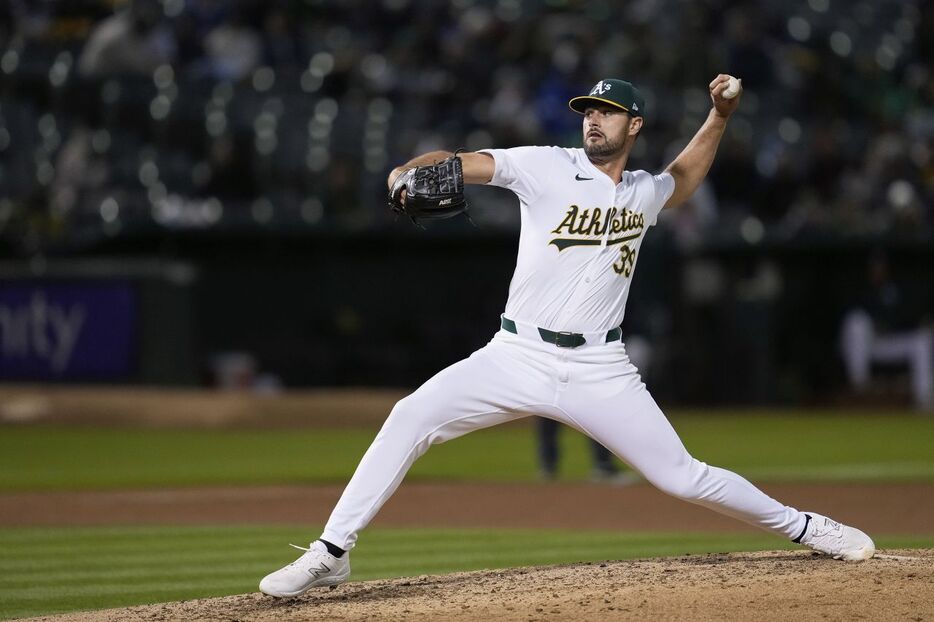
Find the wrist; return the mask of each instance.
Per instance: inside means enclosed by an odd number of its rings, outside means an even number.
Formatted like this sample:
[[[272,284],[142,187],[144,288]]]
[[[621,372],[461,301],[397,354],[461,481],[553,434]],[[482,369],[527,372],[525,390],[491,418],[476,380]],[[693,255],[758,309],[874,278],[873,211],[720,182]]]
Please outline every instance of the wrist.
[[[722,130],[726,128],[726,124],[730,119],[730,113],[725,113],[721,112],[715,108],[711,108],[710,113],[707,117],[707,123]]]
[[[712,107],[708,117],[709,119],[721,124],[725,126],[729,118],[731,113],[723,113],[715,107]]]

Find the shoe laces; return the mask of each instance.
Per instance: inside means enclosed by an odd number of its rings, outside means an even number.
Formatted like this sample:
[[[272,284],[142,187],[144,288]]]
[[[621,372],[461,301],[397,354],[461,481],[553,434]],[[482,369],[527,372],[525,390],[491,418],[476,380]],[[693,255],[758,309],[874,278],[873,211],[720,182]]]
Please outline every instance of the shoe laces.
[[[833,537],[838,538],[843,535],[843,531],[842,524],[828,518],[824,518],[821,520],[815,521],[814,530],[812,537],[817,538]]]
[[[318,560],[324,560],[324,552],[314,547],[314,543],[308,547],[304,547],[290,543],[289,546],[305,552],[301,556],[288,566],[295,566],[301,562],[306,561],[310,561],[311,559]]]
[[[827,518],[824,518],[812,521],[812,530],[806,539],[806,544],[828,553],[835,554],[839,553],[842,549],[845,543],[845,530],[842,524]]]

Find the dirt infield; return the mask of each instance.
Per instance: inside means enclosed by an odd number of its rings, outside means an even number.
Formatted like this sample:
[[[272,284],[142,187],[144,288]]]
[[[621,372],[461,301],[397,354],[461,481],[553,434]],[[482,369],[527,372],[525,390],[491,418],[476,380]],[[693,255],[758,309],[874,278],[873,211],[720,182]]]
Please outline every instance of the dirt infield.
[[[803,551],[726,554],[487,571],[353,583],[297,599],[277,600],[254,594],[35,618],[73,622],[145,621],[450,620],[712,620],[934,620],[934,550],[887,552],[863,564],[845,564]],[[666,496],[645,483],[629,486],[569,483],[514,484],[405,482],[372,522],[374,527],[495,527],[687,532],[757,532],[754,528]],[[107,390],[0,387],[0,423],[215,428],[377,426],[401,392],[357,390],[292,393],[270,398],[199,391]],[[340,485],[0,493],[0,526],[83,526],[177,524],[257,524],[322,525],[344,486]],[[804,484],[764,484],[765,492],[796,507],[817,510],[876,534],[934,535],[934,483]]]
[[[226,620],[274,621],[361,620],[467,621],[616,620],[908,620],[921,621],[934,619],[934,551],[884,551],[877,558],[858,564],[848,564],[805,552],[773,552],[711,555],[473,572],[346,584],[330,591],[315,591],[301,598],[278,600],[254,594],[38,618],[32,619],[79,622],[145,622]]]
[[[270,395],[242,392],[225,392],[200,389],[129,388],[15,385],[0,385],[0,423],[17,424],[97,425],[104,426],[158,428],[260,428],[264,429],[315,426],[334,428],[364,426],[377,429],[385,419],[395,402],[406,395],[406,391],[395,389],[338,388],[311,390],[294,390]]]
[[[847,564],[801,551],[711,555],[489,571],[352,583],[297,599],[278,601],[257,593],[40,618],[46,620],[85,622],[132,621],[161,622],[182,621],[415,620],[476,621],[485,620],[768,620],[934,620],[934,550],[888,552],[863,564]],[[381,527],[404,526],[555,528],[666,531],[756,531],[751,527],[668,497],[644,484],[608,490],[606,485],[540,484],[451,484],[413,483],[403,485],[372,524]],[[273,487],[0,494],[0,525],[65,525],[257,523],[322,524],[341,491],[341,486],[281,486]],[[875,533],[931,534],[934,485],[784,485],[768,485],[767,492],[802,507],[813,507]]]
[[[418,483],[404,483],[372,523],[378,527],[491,527],[596,529],[633,531],[758,532],[753,528],[710,511],[667,496],[646,484],[623,487],[593,484],[543,484]],[[170,489],[166,490],[0,493],[0,526],[80,526],[151,524],[324,524],[342,489],[342,485]],[[796,507],[817,510],[876,534],[934,534],[934,484],[766,484],[764,491]]]

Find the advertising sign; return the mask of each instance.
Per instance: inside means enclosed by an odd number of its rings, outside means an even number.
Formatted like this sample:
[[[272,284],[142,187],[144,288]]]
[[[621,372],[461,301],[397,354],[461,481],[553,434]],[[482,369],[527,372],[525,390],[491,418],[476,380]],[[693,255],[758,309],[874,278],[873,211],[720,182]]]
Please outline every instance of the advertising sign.
[[[62,282],[18,281],[0,282],[0,380],[116,380],[128,377],[135,372],[137,309],[136,291],[129,282],[92,282],[76,281]]]

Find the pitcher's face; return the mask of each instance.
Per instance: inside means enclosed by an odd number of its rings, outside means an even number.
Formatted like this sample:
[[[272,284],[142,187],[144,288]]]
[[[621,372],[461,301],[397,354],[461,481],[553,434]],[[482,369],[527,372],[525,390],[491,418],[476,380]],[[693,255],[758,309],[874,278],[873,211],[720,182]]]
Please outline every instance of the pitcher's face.
[[[604,106],[600,105],[586,108],[583,117],[582,127],[584,151],[588,156],[611,157],[623,153],[629,136],[637,134],[638,128],[633,128],[633,119],[627,112],[609,105]]]

